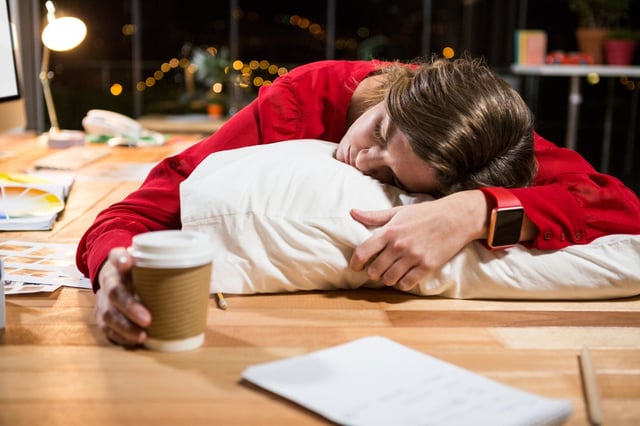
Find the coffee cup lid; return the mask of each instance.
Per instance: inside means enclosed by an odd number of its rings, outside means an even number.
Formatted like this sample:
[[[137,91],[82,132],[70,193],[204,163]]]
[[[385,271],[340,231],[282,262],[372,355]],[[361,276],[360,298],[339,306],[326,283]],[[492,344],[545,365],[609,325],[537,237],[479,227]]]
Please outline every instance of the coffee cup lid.
[[[204,264],[212,260],[213,254],[211,243],[207,235],[199,232],[174,230],[165,230],[144,233],[134,236],[132,240],[132,246],[128,249],[135,261],[136,265],[143,267],[163,267],[186,268]]]

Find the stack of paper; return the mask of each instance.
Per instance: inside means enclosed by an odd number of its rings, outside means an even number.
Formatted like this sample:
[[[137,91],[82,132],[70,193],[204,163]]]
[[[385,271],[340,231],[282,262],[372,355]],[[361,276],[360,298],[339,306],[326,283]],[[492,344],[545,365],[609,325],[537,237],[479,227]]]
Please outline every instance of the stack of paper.
[[[74,180],[72,175],[15,174],[0,173],[0,231],[48,230],[52,228],[58,214],[64,209],[65,203]]]
[[[14,240],[0,241],[0,257],[4,266],[4,272],[0,281],[0,287],[3,281],[4,295],[25,294],[39,292],[52,292],[62,286],[90,289],[91,283],[77,268],[75,264],[75,253],[77,248],[77,244],[42,243]]]
[[[372,426],[383,425],[558,425],[567,419],[572,411],[571,402],[543,397],[507,386],[404,346],[383,337],[367,337],[345,344],[305,355],[249,367],[243,374],[243,378],[261,387],[291,400],[339,424]]]

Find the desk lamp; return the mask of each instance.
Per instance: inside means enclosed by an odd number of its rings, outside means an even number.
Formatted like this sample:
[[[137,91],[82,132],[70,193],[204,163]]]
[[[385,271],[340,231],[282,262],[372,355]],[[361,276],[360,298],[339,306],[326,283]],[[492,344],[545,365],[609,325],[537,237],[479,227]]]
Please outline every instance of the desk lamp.
[[[47,19],[48,23],[42,32],[43,54],[40,77],[51,126],[47,136],[48,145],[53,148],[65,148],[69,146],[84,144],[85,137],[82,131],[60,130],[49,83],[51,76],[49,69],[50,51],[68,51],[79,45],[85,38],[87,31],[86,25],[80,19],[73,17],[66,17],[56,18],[53,1],[46,1],[45,5],[47,9]]]

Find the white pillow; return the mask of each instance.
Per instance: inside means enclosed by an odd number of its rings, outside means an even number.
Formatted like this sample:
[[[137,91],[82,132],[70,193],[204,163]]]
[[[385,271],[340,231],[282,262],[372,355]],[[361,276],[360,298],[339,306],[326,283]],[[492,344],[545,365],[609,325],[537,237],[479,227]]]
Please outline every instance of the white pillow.
[[[336,144],[315,140],[298,140],[220,152],[209,155],[181,185],[181,216],[183,229],[202,231],[210,235],[215,252],[211,292],[243,293],[286,292],[304,290],[352,289],[362,286],[381,287],[380,283],[370,282],[364,272],[356,273],[347,267],[354,248],[371,236],[371,231],[350,217],[350,209],[376,210],[413,202],[430,200],[427,196],[414,197],[390,185],[383,184],[334,159]],[[437,295],[454,298],[527,299],[591,299],[625,297],[640,294],[640,236],[616,235],[602,238],[587,245],[573,246],[557,251],[528,250],[520,246],[500,251],[490,251],[478,242],[471,243],[439,270],[429,275],[411,292],[420,295]]]

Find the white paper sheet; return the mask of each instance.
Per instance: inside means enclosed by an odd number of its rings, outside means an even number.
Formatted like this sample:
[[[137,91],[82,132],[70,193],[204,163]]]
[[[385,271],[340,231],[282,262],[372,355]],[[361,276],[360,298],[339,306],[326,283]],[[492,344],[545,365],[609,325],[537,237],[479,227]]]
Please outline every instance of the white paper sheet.
[[[546,398],[504,385],[469,371],[414,350],[382,337],[367,337],[345,344],[305,355],[248,367],[243,373],[243,378],[261,387],[291,400],[339,424],[354,425],[557,425],[564,423],[572,411],[571,402]]]
[[[75,264],[75,258],[76,244],[44,243],[10,240],[0,242],[0,256],[4,261],[4,274],[3,278],[6,294],[21,294],[38,291],[52,291],[61,286],[91,289],[91,282],[79,272]],[[52,286],[52,289],[46,289],[42,286]],[[28,287],[34,284],[38,286]]]

